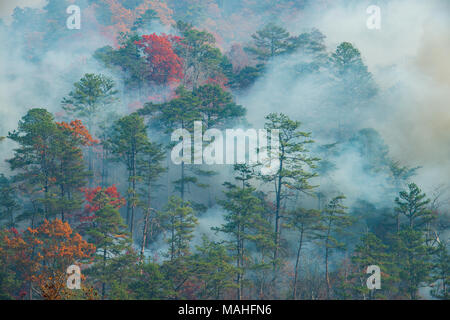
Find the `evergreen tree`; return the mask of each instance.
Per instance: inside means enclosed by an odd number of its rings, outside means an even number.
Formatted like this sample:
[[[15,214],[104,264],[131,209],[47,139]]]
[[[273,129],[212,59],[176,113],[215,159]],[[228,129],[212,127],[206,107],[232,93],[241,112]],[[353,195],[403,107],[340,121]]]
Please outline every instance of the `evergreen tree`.
[[[408,220],[408,224],[410,228],[418,230],[423,229],[430,221],[434,219],[431,211],[427,207],[430,202],[430,199],[426,199],[426,193],[425,195],[415,183],[409,183],[408,186],[409,191],[402,191],[399,193],[399,197],[394,200],[397,205],[395,209],[396,213],[404,215]]]
[[[215,76],[222,71],[220,65],[222,61],[222,55],[219,49],[214,46],[215,42],[215,39],[213,35],[205,31],[195,30],[191,24],[180,21],[178,21],[176,27],[182,36],[182,38],[177,47],[176,50],[178,54],[183,60],[183,75],[184,73],[183,85],[190,87],[195,89],[202,81]]]
[[[398,272],[393,253],[391,249],[385,244],[373,233],[369,232],[361,237],[359,244],[355,247],[352,262],[355,267],[355,272],[352,276],[354,282],[351,288],[351,297],[357,299],[383,299],[388,298],[395,293],[395,285],[398,281]],[[371,290],[367,289],[366,281],[369,275],[366,272],[369,265],[376,265],[380,267],[382,284],[381,289]]]
[[[108,289],[115,288],[117,294],[117,270],[112,266],[123,263],[124,258],[121,256],[132,253],[131,240],[127,232],[127,228],[118,210],[125,202],[116,191],[115,187],[105,188],[95,188],[86,192],[86,197],[89,204],[87,209],[95,214],[89,219],[92,221],[86,232],[90,240],[97,247],[97,252],[93,266],[86,271],[95,278],[95,282],[101,283],[101,296],[103,300],[106,296]]]
[[[168,260],[162,265],[162,272],[172,279],[173,290],[178,298],[183,296],[183,287],[189,279],[195,274],[195,270],[191,269],[193,265],[189,263],[189,258],[191,254],[190,242],[194,236],[193,232],[198,222],[193,210],[188,203],[183,201],[179,197],[172,196],[166,206],[162,214],[161,222],[163,230],[167,235],[165,240],[169,247],[167,254]]]
[[[88,130],[90,133],[95,128],[99,114],[107,109],[105,108],[117,100],[115,96],[117,92],[114,81],[110,78],[101,74],[94,74],[86,73],[78,82],[74,83],[74,89],[67,95],[69,96],[63,98],[61,103],[63,108],[69,115],[73,115],[78,118],[84,119]],[[88,152],[88,168],[91,173],[94,169],[92,145]],[[92,177],[89,182],[92,187],[93,182]]]
[[[93,129],[95,117],[108,105],[115,101],[117,92],[114,87],[115,85],[114,81],[110,78],[101,74],[98,75],[87,73],[79,81],[74,84],[74,89],[67,95],[69,96],[63,98],[61,103],[65,111],[82,119],[86,119],[87,127],[89,131]]]
[[[318,237],[319,243],[325,250],[324,258],[325,268],[325,278],[327,293],[327,299],[330,299],[331,295],[331,284],[329,272],[329,263],[330,257],[334,250],[342,250],[345,248],[345,244],[339,241],[338,236],[343,234],[346,228],[348,228],[352,223],[352,219],[346,211],[346,207],[342,203],[346,196],[341,195],[334,198],[329,202],[322,212],[321,217],[322,231]]]
[[[159,104],[147,103],[142,110],[139,111],[139,114],[151,117],[151,123],[159,129],[163,129],[166,134],[176,129],[180,129],[193,130],[194,121],[202,119],[198,109],[199,102],[197,97],[183,87],[179,87],[176,91],[178,97],[166,103]],[[180,179],[174,181],[175,185],[175,190],[179,192],[182,200],[184,200],[186,187],[190,184],[198,184],[197,178],[186,174],[185,162],[182,158],[181,165]]]
[[[411,227],[407,227],[398,233],[398,247],[395,249],[399,256],[398,263],[400,271],[399,275],[401,281],[400,290],[413,300],[418,299],[418,289],[426,283],[430,279],[429,275],[431,266],[430,257],[431,249],[426,245],[422,232],[415,230]]]
[[[121,118],[114,123],[110,140],[110,144],[112,153],[117,156],[118,160],[124,163],[128,172],[127,209],[126,223],[129,225],[131,236],[133,237],[135,214],[138,201],[137,187],[137,183],[141,178],[138,176],[137,165],[138,158],[144,151],[148,147],[149,143],[144,122],[142,117],[135,113]]]
[[[156,211],[153,207],[153,197],[155,193],[155,182],[166,169],[161,164],[162,159],[163,161],[165,155],[161,145],[150,142],[144,149],[142,153],[137,160],[137,172],[139,177],[141,177],[141,187],[139,191],[139,200],[138,205],[141,207],[144,213],[144,221],[140,257],[142,262],[144,255],[144,251],[147,244],[149,233],[150,230],[150,238],[153,234],[158,216]]]
[[[229,183],[224,184],[227,188],[225,195],[226,199],[218,202],[228,213],[224,216],[226,222],[220,227],[213,229],[229,236],[227,241],[230,252],[235,261],[236,272],[236,299],[241,300],[243,295],[245,273],[252,267],[251,260],[251,253],[249,247],[250,243],[257,244],[264,240],[260,228],[269,227],[267,222],[262,218],[261,214],[264,208],[261,199],[255,195],[256,189],[250,186],[249,181],[253,176],[248,165],[235,165],[235,170],[237,173],[236,179],[243,184],[240,186]]]
[[[349,107],[356,108],[363,102],[368,100],[376,94],[378,89],[367,67],[363,62],[360,51],[351,44],[352,43],[344,42],[339,44],[335,52],[331,54],[330,61],[332,70],[337,78],[337,87],[334,89],[339,93],[338,98],[338,104]]]
[[[73,213],[81,208],[83,202],[81,189],[87,184],[87,178],[91,175],[86,169],[81,148],[83,146],[91,146],[98,141],[93,139],[82,123],[78,120],[67,123],[57,123],[57,130],[52,148],[54,155],[55,162],[54,179],[56,191],[54,193],[54,197],[48,201],[54,211],[61,215],[61,220],[65,221],[66,216],[70,217]]]
[[[53,148],[58,129],[56,124],[53,120],[53,116],[47,110],[35,108],[29,110],[25,116],[19,122],[18,129],[8,133],[8,138],[20,145],[15,149],[13,158],[6,160],[10,165],[11,170],[17,172],[14,179],[22,190],[26,190],[28,196],[33,204],[33,209],[31,213],[26,216],[34,224],[35,219],[42,214],[43,218],[47,218],[52,212],[49,204],[52,198],[51,193],[55,181],[54,177],[55,167],[55,154]]]
[[[297,208],[289,213],[288,223],[288,227],[294,230],[298,236],[298,247],[296,255],[294,274],[293,285],[292,299],[297,299],[297,286],[298,274],[300,267],[300,261],[301,251],[305,244],[306,244],[317,237],[317,233],[320,229],[320,212],[316,210],[312,209],[309,210],[301,208]]]
[[[96,50],[94,54],[94,58],[100,61],[108,68],[112,69],[119,68],[126,88],[133,89],[137,88],[140,96],[142,95],[142,90],[145,84],[145,81],[147,74],[144,57],[141,55],[140,50],[136,43],[141,38],[136,34],[132,34],[123,39],[120,47],[115,50],[110,46],[106,46]]]
[[[275,201],[274,234],[275,238],[274,261],[275,265],[277,262],[280,244],[280,237],[282,222],[282,210],[284,201],[288,198],[292,196],[294,191],[310,194],[310,192],[314,187],[308,181],[317,174],[305,170],[315,168],[315,164],[319,159],[309,155],[309,150],[305,149],[307,145],[313,143],[311,139],[311,133],[299,131],[301,123],[290,119],[284,114],[272,113],[265,117],[267,121],[265,125],[265,130],[279,130],[279,152],[272,151],[270,152],[278,161],[278,167],[274,174],[261,176],[261,179],[265,182],[273,183],[275,191]]]
[[[226,124],[226,122],[239,118],[245,115],[245,108],[236,104],[233,100],[231,93],[224,90],[219,86],[214,84],[205,84],[193,90],[193,95],[199,100],[199,111],[202,117],[203,124],[206,129],[220,126]]]
[[[194,265],[196,281],[201,282],[201,288],[197,298],[202,299],[206,299],[210,298],[217,299],[222,299],[227,290],[236,286],[234,276],[237,273],[236,268],[232,263],[232,257],[228,256],[226,246],[220,243],[209,240],[206,236],[202,236],[202,245],[196,247],[196,252],[190,259],[192,264]]]
[[[16,214],[16,210],[20,209],[20,204],[19,206],[18,200],[16,196],[16,187],[13,185],[11,180],[4,176],[4,174],[0,174],[0,221],[7,220],[2,227],[11,228],[16,227],[16,223],[15,218]]]
[[[168,256],[171,262],[178,258],[189,255],[190,251],[189,245],[190,241],[193,237],[193,231],[197,223],[197,220],[192,209],[189,205],[189,203],[185,203],[179,198],[175,197],[171,197],[162,214],[163,216],[163,227],[168,234],[166,241],[169,246]]]
[[[245,48],[246,50],[254,55],[258,60],[263,61],[267,61],[271,59],[276,56],[288,51],[293,46],[292,39],[287,31],[283,28],[276,25],[272,23],[268,23],[263,29],[259,30],[254,34],[252,36],[254,42],[254,46]]]
[[[434,249],[432,261],[431,278],[433,282],[433,289],[431,292],[432,295],[440,299],[450,299],[449,289],[450,283],[450,255],[448,251],[447,244],[444,242],[440,242],[437,247]]]
[[[155,263],[151,262],[145,262],[141,267],[141,271],[137,277],[131,281],[128,287],[132,293],[130,297],[133,299],[142,300],[154,300],[169,299],[174,296],[174,292],[172,290],[173,284],[172,286],[171,280],[166,278],[159,265]]]

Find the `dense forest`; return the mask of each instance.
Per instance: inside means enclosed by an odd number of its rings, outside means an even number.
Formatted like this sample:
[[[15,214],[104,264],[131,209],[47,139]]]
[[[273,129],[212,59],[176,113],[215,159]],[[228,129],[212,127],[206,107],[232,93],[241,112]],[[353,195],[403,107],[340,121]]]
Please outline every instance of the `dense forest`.
[[[449,230],[450,226],[450,128],[449,5],[448,1],[377,1],[384,14],[380,31],[367,29],[366,1],[246,0],[50,0],[15,7],[0,20],[0,117],[0,299],[14,299],[144,299],[448,299],[450,282]],[[205,153],[183,149],[180,164],[173,161],[174,140],[172,134],[177,128],[189,133],[223,132],[237,128],[274,131],[280,148],[268,147],[277,169],[262,175],[264,163],[205,161]],[[372,290],[366,286],[368,265],[381,268],[381,288]],[[79,290],[67,287],[68,266],[80,266],[81,278]],[[73,4],[80,8],[80,26],[72,28],[68,19],[78,12],[66,9]],[[220,139],[204,136],[200,142],[205,152]]]

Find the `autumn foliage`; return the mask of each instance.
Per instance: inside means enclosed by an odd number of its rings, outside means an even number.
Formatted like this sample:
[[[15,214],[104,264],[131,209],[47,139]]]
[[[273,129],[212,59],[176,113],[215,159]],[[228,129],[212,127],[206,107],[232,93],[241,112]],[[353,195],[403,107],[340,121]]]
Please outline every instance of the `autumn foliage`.
[[[99,186],[94,188],[88,188],[84,189],[85,197],[87,203],[85,206],[85,211],[90,213],[95,212],[99,210],[107,204],[108,204],[117,209],[123,206],[126,202],[124,198],[120,194],[117,190],[116,186],[114,185],[103,189]]]
[[[17,273],[21,274],[21,278],[25,280],[23,286],[31,286],[44,298],[55,298],[60,297],[61,290],[65,290],[66,270],[69,265],[76,264],[87,263],[91,262],[96,249],[94,245],[87,242],[82,238],[80,234],[74,232],[68,223],[57,219],[50,221],[45,219],[42,224],[36,228],[28,228],[22,232],[19,232],[13,228],[2,232],[0,242],[0,255],[3,260],[2,262],[13,268]],[[58,291],[50,294],[50,289]]]
[[[150,35],[143,35],[141,40],[137,41],[136,45],[143,49],[148,65],[148,71],[150,79],[159,84],[181,80],[183,76],[182,65],[183,61],[174,51],[173,44],[181,40],[179,37],[162,34],[161,36],[154,33]]]
[[[171,17],[173,12],[167,5],[161,1],[153,0],[147,0],[133,9],[127,9],[119,0],[100,0],[104,3],[111,13],[111,21],[112,25],[104,27],[104,32],[112,34],[117,46],[117,38],[121,35],[128,34],[131,30],[131,28],[136,20],[149,9],[154,11],[161,22],[166,25],[172,25],[176,22]]]
[[[64,122],[57,122],[57,125],[61,128],[66,130],[69,132],[71,132],[74,137],[79,140],[81,144],[87,146],[91,146],[98,143],[99,141],[93,138],[87,129],[82,123],[81,120],[75,120],[68,123]]]

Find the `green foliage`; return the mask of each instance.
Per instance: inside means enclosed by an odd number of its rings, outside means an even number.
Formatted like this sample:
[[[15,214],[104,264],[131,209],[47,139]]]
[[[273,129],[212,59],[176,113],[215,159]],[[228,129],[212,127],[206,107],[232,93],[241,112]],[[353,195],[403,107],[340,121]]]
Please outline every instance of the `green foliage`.
[[[3,226],[9,228],[16,227],[15,216],[16,212],[20,207],[16,194],[17,191],[15,186],[13,185],[11,180],[6,177],[2,174],[0,174],[0,221],[7,220]]]
[[[255,195],[256,189],[250,186],[248,181],[254,177],[250,169],[247,165],[235,165],[235,170],[237,174],[236,180],[242,182],[242,187],[229,183],[225,183],[226,189],[225,194],[226,200],[219,200],[219,203],[228,213],[224,216],[225,222],[221,227],[213,228],[213,230],[226,234],[230,238],[226,242],[231,256],[236,263],[235,275],[237,291],[236,298],[241,299],[244,286],[244,278],[247,272],[257,266],[252,260],[251,252],[248,246],[255,245],[261,247],[266,247],[270,245],[265,242],[271,241],[270,226],[263,218],[264,205],[262,200]]]
[[[195,271],[195,281],[201,284],[200,291],[198,295],[198,299],[206,299],[210,298],[217,299],[223,299],[226,289],[235,288],[234,276],[238,271],[232,263],[232,257],[228,255],[226,246],[220,243],[209,240],[206,236],[202,236],[202,245],[196,247],[196,252],[190,259],[191,262]]]
[[[343,235],[348,227],[350,227],[353,222],[352,218],[346,211],[347,208],[342,203],[346,196],[341,195],[331,199],[322,212],[321,219],[321,232],[317,237],[319,245],[323,247],[325,252],[324,256],[325,266],[325,277],[327,288],[327,298],[329,299],[331,295],[331,283],[329,275],[329,260],[332,253],[337,250],[345,250],[345,244],[338,238]]]
[[[398,247],[395,248],[398,254],[398,267],[400,270],[399,276],[401,281],[400,286],[400,291],[406,294],[408,298],[413,300],[418,299],[418,288],[430,280],[431,254],[430,247],[426,246],[422,232],[415,230],[410,227],[408,227],[398,232]]]
[[[141,54],[139,48],[135,43],[135,42],[140,40],[139,35],[133,34],[125,38],[118,49],[114,49],[110,46],[106,46],[96,50],[93,57],[100,61],[108,68],[119,71],[124,81],[125,86],[130,89],[135,88],[141,89],[147,76],[146,71],[146,63],[144,58]]]
[[[87,274],[93,277],[95,283],[100,283],[102,298],[107,297],[107,290],[112,289],[112,298],[120,298],[123,293],[124,277],[133,270],[130,265],[129,261],[137,261],[137,258],[133,258],[132,242],[127,231],[127,227],[124,223],[116,206],[111,203],[114,199],[107,194],[103,188],[95,196],[93,200],[97,205],[97,209],[95,212],[95,217],[87,229],[86,233],[89,237],[90,241],[96,246],[97,250],[95,257],[94,264],[87,270]]]
[[[213,35],[205,31],[195,30],[191,24],[180,21],[178,21],[176,25],[177,30],[181,33],[182,37],[181,41],[176,47],[176,52],[184,60],[183,73],[185,77],[183,84],[195,88],[201,83],[209,78],[213,78],[222,73],[221,64],[223,60],[223,57],[219,49],[215,47],[215,39]]]
[[[63,98],[61,102],[64,110],[67,112],[83,119],[87,119],[87,124],[89,130],[93,124],[94,117],[104,108],[116,100],[114,96],[118,93],[114,88],[114,81],[110,78],[101,74],[97,75],[96,74],[86,73],[79,81],[74,84],[74,90],[69,93],[68,96]]]
[[[419,187],[413,183],[409,183],[408,186],[409,191],[402,191],[399,193],[399,197],[394,200],[397,205],[396,210],[397,214],[401,214],[405,216],[408,220],[410,228],[415,229],[421,229],[425,227],[427,223],[434,219],[431,209],[430,211],[427,206],[430,202],[430,199],[426,199],[426,194],[422,193]]]
[[[245,48],[247,51],[255,56],[257,60],[263,61],[267,61],[278,55],[280,55],[290,50],[293,46],[292,39],[289,33],[283,28],[276,25],[272,23],[268,23],[263,29],[259,30],[254,34],[252,36],[254,42],[254,46]]]
[[[433,288],[431,294],[435,297],[441,299],[450,299],[449,287],[450,285],[450,255],[448,251],[448,247],[446,242],[440,242],[434,250],[432,259],[431,280],[433,282]]]
[[[276,157],[278,161],[278,168],[274,173],[260,177],[264,182],[273,183],[275,191],[275,222],[274,231],[275,239],[274,262],[278,259],[278,251],[280,242],[281,222],[281,218],[282,214],[281,210],[283,202],[290,197],[299,192],[307,194],[311,194],[311,190],[315,187],[308,182],[318,174],[306,170],[315,168],[315,164],[319,159],[309,155],[309,151],[306,146],[314,142],[311,138],[311,133],[299,131],[301,123],[290,119],[289,117],[282,113],[271,113],[265,117],[266,121],[265,126],[265,130],[279,130],[279,151],[271,151],[272,157]]]
[[[367,233],[361,237],[360,242],[355,248],[353,253],[352,262],[355,266],[356,269],[352,276],[355,282],[351,285],[352,291],[351,298],[358,299],[385,299],[396,292],[395,284],[398,282],[397,273],[397,267],[394,262],[395,262],[394,254],[388,245],[384,244],[374,233]],[[381,282],[382,280],[381,290],[369,290],[365,284],[369,275],[366,272],[368,266],[375,265],[380,266],[381,274]]]
[[[72,213],[81,207],[81,197],[80,188],[84,186],[88,175],[83,160],[81,148],[83,141],[71,130],[53,121],[53,116],[44,109],[31,109],[19,122],[18,129],[8,134],[8,138],[18,143],[19,147],[15,150],[14,157],[8,160],[12,170],[18,173],[14,177],[14,181],[18,183],[19,187],[23,191],[36,202],[31,215],[27,214],[21,218],[30,218],[33,226],[35,218],[43,212],[44,218],[54,217],[58,213],[64,221],[65,213]]]
[[[158,264],[150,262],[146,262],[141,268],[141,272],[130,283],[128,287],[132,293],[131,298],[139,300],[155,300],[166,299],[172,297],[174,293],[171,288],[172,288],[171,280],[168,280]]]
[[[118,161],[122,162],[126,166],[128,173],[127,211],[126,221],[130,228],[131,236],[133,236],[135,215],[135,210],[138,202],[137,183],[141,178],[138,174],[138,157],[145,152],[149,146],[149,142],[146,131],[146,127],[143,118],[136,113],[132,114],[121,118],[114,123],[111,136],[109,142],[112,154],[116,156]]]
[[[162,226],[167,234],[166,242],[169,246],[168,256],[171,262],[179,258],[190,254],[190,246],[189,248],[190,241],[193,237],[193,231],[198,222],[191,207],[190,208],[189,203],[184,203],[180,198],[172,196],[162,213]]]
[[[377,92],[377,87],[367,67],[362,60],[360,51],[351,44],[347,42],[342,42],[337,48],[335,52],[331,54],[330,61],[332,69],[337,78],[337,90],[342,93],[341,96],[342,101],[337,102],[343,104],[350,105],[354,108],[360,101],[364,101],[374,96]]]

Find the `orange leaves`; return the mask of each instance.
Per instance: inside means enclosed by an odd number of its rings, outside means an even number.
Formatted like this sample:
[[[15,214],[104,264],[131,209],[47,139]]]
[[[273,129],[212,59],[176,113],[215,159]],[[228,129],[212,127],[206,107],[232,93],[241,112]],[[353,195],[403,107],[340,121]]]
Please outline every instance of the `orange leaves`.
[[[149,9],[154,10],[162,23],[169,26],[175,24],[175,22],[171,16],[173,12],[167,5],[161,1],[155,0],[147,0],[134,9],[127,9],[117,0],[103,0],[104,3],[107,4],[111,12],[111,20],[113,25],[105,28],[105,30],[113,33],[115,41],[120,34],[126,34],[130,32],[133,25],[137,19]]]
[[[8,264],[12,266],[24,275],[25,280],[30,280],[38,284],[38,287],[45,286],[45,279],[51,279],[57,274],[65,273],[67,267],[72,264],[78,261],[90,262],[96,250],[95,246],[85,241],[78,233],[74,233],[69,224],[58,219],[51,221],[45,220],[41,225],[34,229],[28,228],[21,233],[12,230],[2,231],[3,237],[0,238],[0,248]]]
[[[85,198],[88,203],[86,204],[85,209],[88,212],[95,212],[99,210],[108,204],[112,206],[117,209],[125,205],[126,201],[120,194],[117,190],[116,186],[114,185],[104,189],[99,186],[95,188],[87,188],[83,190],[85,194]]]
[[[63,259],[68,263],[72,263],[77,260],[89,258],[95,251],[95,247],[91,244],[87,243],[78,233],[73,233],[73,231],[69,224],[58,219],[51,221],[46,220],[35,230],[29,228],[23,233],[31,233],[27,238],[31,240],[37,240],[33,242],[37,247],[37,253],[46,261],[53,259]]]
[[[143,35],[141,40],[136,42],[136,45],[142,48],[146,56],[148,62],[150,75],[151,79],[157,83],[163,83],[177,81],[183,77],[182,66],[183,61],[173,50],[172,44],[180,40],[179,37],[162,34],[160,36],[155,33],[148,35]]]
[[[74,120],[69,123],[63,122],[57,122],[57,125],[61,128],[63,128],[67,130],[72,133],[73,136],[80,140],[82,145],[89,146],[99,143],[99,141],[93,138],[87,129],[82,123],[81,120]]]

